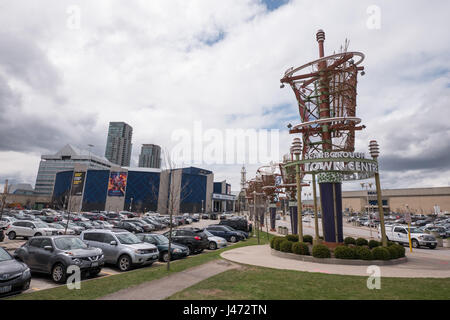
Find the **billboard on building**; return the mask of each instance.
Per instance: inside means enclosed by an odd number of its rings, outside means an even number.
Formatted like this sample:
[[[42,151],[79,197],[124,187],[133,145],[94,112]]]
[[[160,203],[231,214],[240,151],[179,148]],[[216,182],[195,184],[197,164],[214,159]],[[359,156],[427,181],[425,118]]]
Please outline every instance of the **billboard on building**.
[[[85,172],[74,172],[73,178],[72,182],[71,195],[77,196],[81,196],[83,192],[85,177]]]
[[[108,186],[108,196],[125,196],[126,185],[127,181],[127,172],[111,172],[110,174]]]

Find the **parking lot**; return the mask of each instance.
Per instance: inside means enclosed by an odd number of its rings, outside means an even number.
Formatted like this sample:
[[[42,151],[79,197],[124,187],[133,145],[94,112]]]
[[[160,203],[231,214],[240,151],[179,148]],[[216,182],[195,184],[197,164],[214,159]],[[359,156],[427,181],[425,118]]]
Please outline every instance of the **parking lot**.
[[[30,287],[27,291],[24,291],[24,293],[42,290],[52,288],[60,285],[54,282],[48,274],[32,273],[32,277]],[[10,240],[6,237],[4,241],[0,243],[1,248],[2,247],[12,254],[18,248],[24,244],[27,240],[21,239]],[[188,225],[183,225],[175,228],[191,227],[203,229],[209,225],[219,223],[219,220],[200,219],[198,222],[194,222]],[[109,276],[117,274],[122,273],[116,266],[112,265],[105,265],[100,272],[95,278]],[[144,268],[156,266],[164,265],[165,263],[157,261],[150,266],[136,267],[139,268]],[[168,231],[170,229],[166,228],[166,229],[155,231],[152,232],[161,234]],[[229,242],[228,245],[229,246],[234,244]],[[205,249],[205,253],[211,250]],[[92,279],[93,277],[87,278]],[[187,258],[189,259],[189,255]]]

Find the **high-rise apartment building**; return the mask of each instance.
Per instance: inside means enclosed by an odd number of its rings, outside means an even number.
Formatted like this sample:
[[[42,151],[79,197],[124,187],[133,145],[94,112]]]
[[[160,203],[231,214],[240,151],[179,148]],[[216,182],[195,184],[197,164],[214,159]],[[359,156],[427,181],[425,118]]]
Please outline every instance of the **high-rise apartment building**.
[[[106,148],[105,153],[105,157],[111,162],[120,166],[129,167],[130,165],[132,146],[132,127],[124,122],[110,122],[109,127]]]
[[[161,147],[157,145],[151,144],[143,144],[141,149],[141,153],[139,157],[139,167],[154,168],[161,168]]]

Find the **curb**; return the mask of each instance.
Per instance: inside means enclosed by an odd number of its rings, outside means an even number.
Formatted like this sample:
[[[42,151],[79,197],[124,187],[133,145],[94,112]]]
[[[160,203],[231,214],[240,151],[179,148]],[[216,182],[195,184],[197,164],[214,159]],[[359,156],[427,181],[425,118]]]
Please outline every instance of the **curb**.
[[[408,261],[406,257],[390,260],[363,260],[347,259],[325,258],[317,258],[310,256],[300,255],[292,253],[288,253],[275,250],[271,248],[271,254],[278,257],[307,262],[319,263],[324,264],[349,265],[364,266],[373,265],[377,265],[381,266],[386,265],[395,265],[405,263]]]

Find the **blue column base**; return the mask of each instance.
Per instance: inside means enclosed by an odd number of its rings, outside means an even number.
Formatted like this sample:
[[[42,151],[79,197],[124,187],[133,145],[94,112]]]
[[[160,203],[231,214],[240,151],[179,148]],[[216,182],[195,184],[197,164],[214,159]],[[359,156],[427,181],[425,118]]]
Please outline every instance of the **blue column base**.
[[[320,197],[322,212],[322,220],[324,232],[324,240],[327,242],[332,242],[336,243],[336,233],[334,212],[335,206],[336,208],[337,224],[338,242],[343,242],[343,235],[342,212],[342,208],[341,183],[319,183],[320,193]],[[334,184],[336,200],[334,204],[333,197],[333,186]]]

